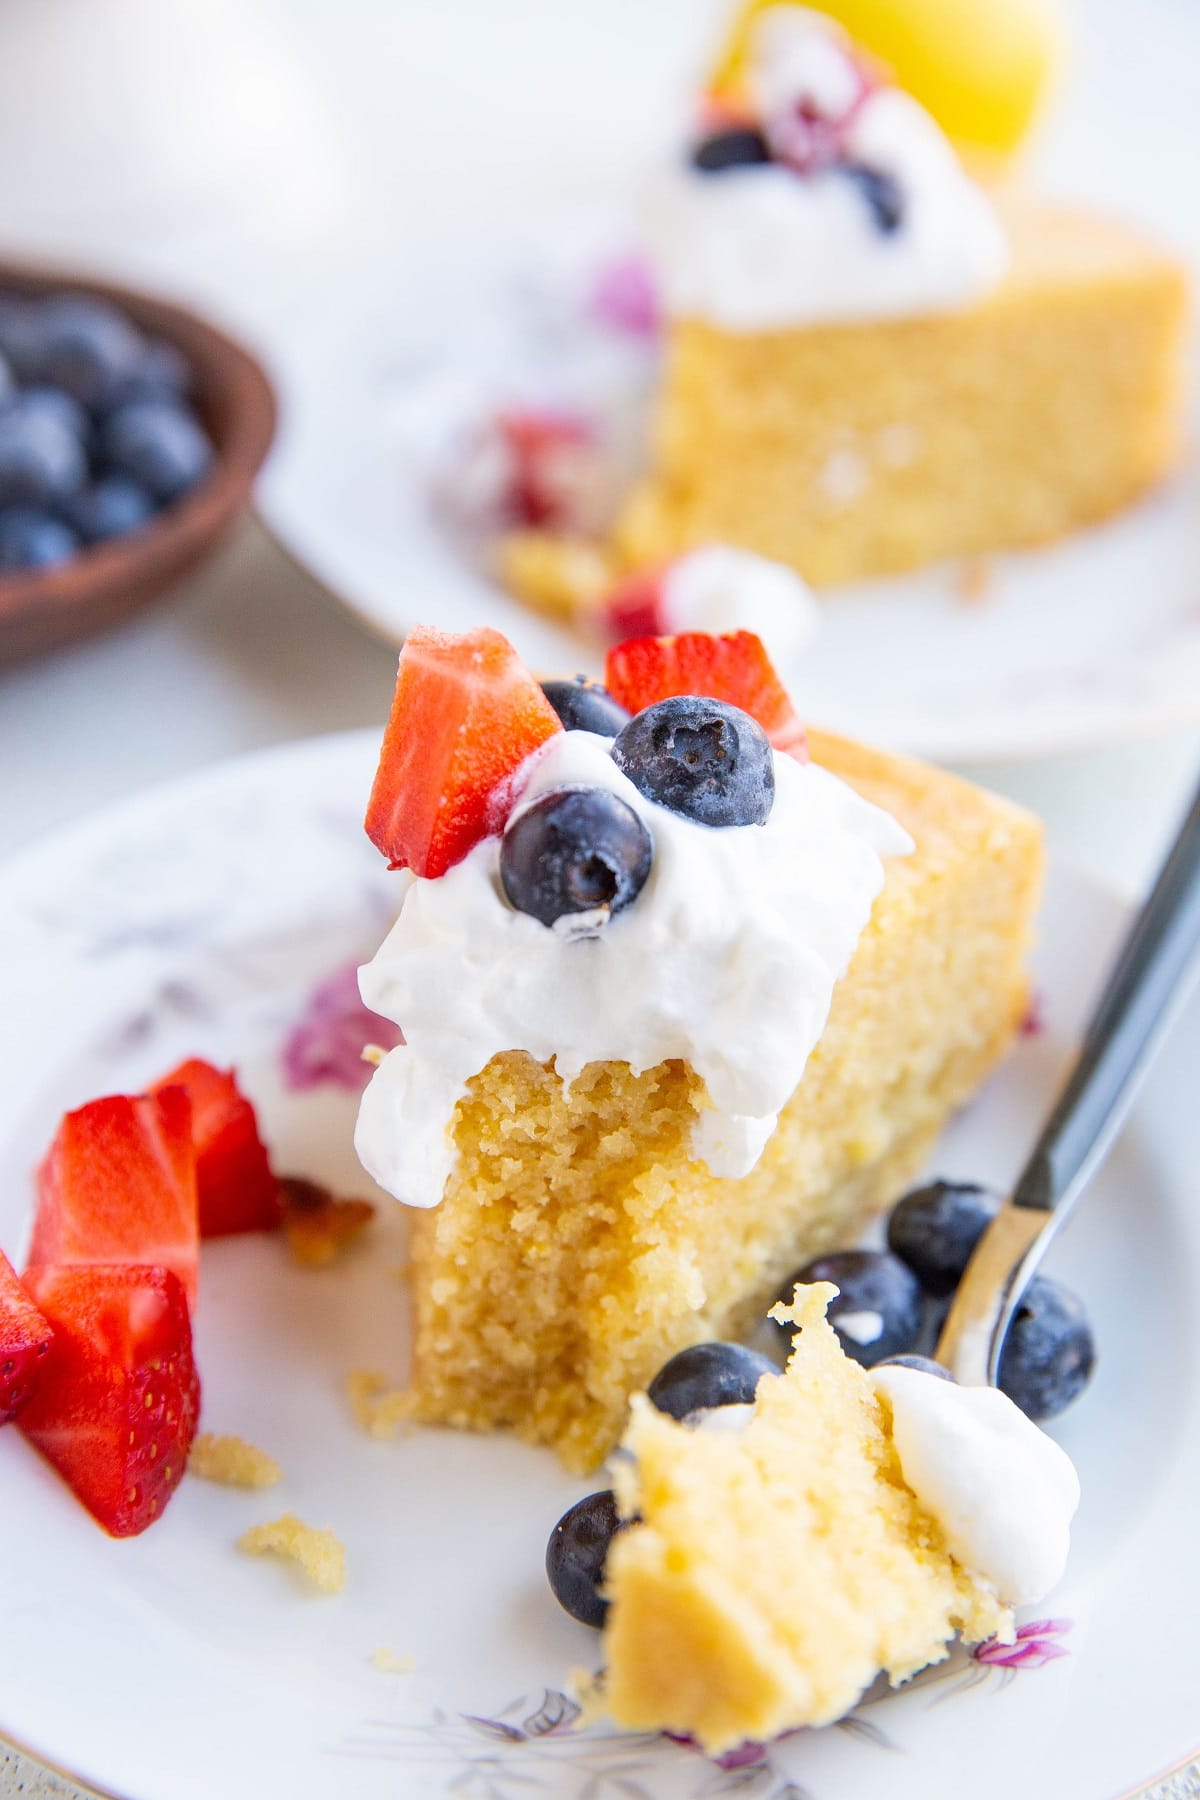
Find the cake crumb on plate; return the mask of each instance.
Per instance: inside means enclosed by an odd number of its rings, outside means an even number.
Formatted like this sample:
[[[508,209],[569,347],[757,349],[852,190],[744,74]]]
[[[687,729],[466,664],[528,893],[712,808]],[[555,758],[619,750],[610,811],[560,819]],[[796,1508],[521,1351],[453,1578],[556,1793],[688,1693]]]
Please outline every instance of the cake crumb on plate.
[[[251,1489],[267,1488],[276,1485],[282,1478],[282,1468],[272,1456],[237,1436],[202,1433],[194,1439],[188,1459],[188,1470],[194,1476],[219,1484]]]
[[[411,1419],[411,1401],[407,1391],[390,1387],[385,1377],[372,1370],[352,1370],[346,1378],[346,1389],[352,1414],[359,1427],[371,1436],[381,1439],[391,1438],[399,1426]]]
[[[312,1528],[290,1512],[251,1528],[238,1539],[238,1548],[249,1555],[277,1554],[294,1560],[317,1588],[326,1593],[340,1592],[345,1584],[345,1548],[331,1529]]]
[[[384,1674],[402,1675],[412,1673],[415,1668],[415,1658],[409,1654],[399,1653],[385,1646],[376,1649],[369,1659],[373,1668]]]

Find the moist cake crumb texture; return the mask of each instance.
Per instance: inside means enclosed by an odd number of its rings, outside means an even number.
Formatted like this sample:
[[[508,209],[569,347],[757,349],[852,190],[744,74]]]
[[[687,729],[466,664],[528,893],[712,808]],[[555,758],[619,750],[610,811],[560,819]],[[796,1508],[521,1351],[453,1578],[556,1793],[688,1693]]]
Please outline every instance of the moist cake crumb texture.
[[[346,1570],[344,1546],[331,1529],[310,1527],[293,1513],[285,1513],[275,1520],[250,1528],[238,1539],[238,1548],[249,1555],[275,1554],[295,1562],[315,1587],[326,1593],[338,1593],[344,1588]]]
[[[952,1559],[939,1526],[904,1484],[883,1407],[863,1369],[844,1356],[823,1311],[833,1288],[821,1285],[797,1291],[798,1336],[786,1377],[761,1382],[751,1422],[741,1434],[698,1430],[676,1422],[638,1397],[615,1476],[620,1510],[635,1521],[614,1538],[607,1563],[608,1623],[604,1633],[605,1701],[615,1722],[630,1729],[664,1729],[692,1735],[709,1754],[800,1726],[825,1724],[847,1713],[881,1669],[896,1683],[945,1656],[954,1638],[1012,1640],[1013,1617],[989,1588]]]
[[[281,1482],[283,1472],[277,1461],[267,1453],[237,1436],[202,1433],[194,1439],[188,1459],[188,1473],[203,1479],[220,1484],[250,1489],[268,1488]]]
[[[481,1430],[510,1427],[529,1442],[553,1444],[569,1467],[590,1470],[607,1454],[623,1427],[628,1400],[677,1349],[707,1338],[736,1337],[753,1327],[785,1278],[807,1255],[852,1240],[868,1218],[895,1197],[919,1166],[950,1112],[966,1099],[1008,1046],[1027,1005],[1025,960],[1042,871],[1040,828],[1024,811],[938,771],[818,734],[813,757],[896,817],[916,841],[916,855],[895,860],[848,973],[838,985],[826,1029],[755,1170],[740,1180],[714,1177],[691,1156],[692,1126],[706,1096],[697,1077],[684,1062],[665,1062],[636,1076],[626,1063],[591,1063],[570,1086],[523,1051],[496,1055],[473,1081],[454,1118],[457,1163],[440,1206],[411,1218],[416,1322],[411,1410],[416,1419]]]

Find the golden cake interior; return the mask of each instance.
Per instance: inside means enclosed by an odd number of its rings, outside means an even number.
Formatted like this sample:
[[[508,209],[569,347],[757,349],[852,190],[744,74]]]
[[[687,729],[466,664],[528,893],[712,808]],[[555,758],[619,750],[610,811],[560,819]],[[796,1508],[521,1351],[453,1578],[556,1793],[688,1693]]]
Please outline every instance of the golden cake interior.
[[[1024,811],[938,770],[829,737],[813,737],[814,758],[895,816],[915,838],[916,854],[889,862],[886,883],[846,976],[837,986],[827,1027],[755,1170],[741,1180],[714,1177],[690,1155],[692,1125],[706,1093],[690,1067],[673,1061],[636,1075],[626,1063],[591,1063],[570,1086],[523,1051],[497,1055],[473,1081],[452,1122],[458,1159],[440,1206],[413,1218],[412,1274],[416,1320],[412,1404],[416,1418],[474,1429],[512,1428],[531,1442],[552,1444],[569,1466],[583,1470],[600,1462],[623,1429],[628,1400],[672,1353],[694,1341],[737,1335],[752,1327],[797,1264],[824,1247],[852,1242],[866,1220],[894,1197],[921,1164],[948,1114],[966,1099],[1008,1046],[1026,1005],[1025,960],[1040,883],[1041,830]]]
[[[802,1725],[821,1725],[844,1715],[883,1669],[895,1682],[942,1658],[958,1633],[973,1641],[1012,1634],[1012,1613],[950,1556],[940,1527],[904,1485],[885,1410],[864,1371],[844,1355],[823,1313],[833,1289],[825,1284],[797,1290],[798,1334],[786,1377],[760,1382],[753,1416],[743,1433],[689,1429],[637,1399],[615,1478],[622,1514],[639,1520],[618,1534],[608,1554],[606,1588],[611,1605],[604,1635],[604,1703],[620,1726],[690,1733],[711,1754]]]

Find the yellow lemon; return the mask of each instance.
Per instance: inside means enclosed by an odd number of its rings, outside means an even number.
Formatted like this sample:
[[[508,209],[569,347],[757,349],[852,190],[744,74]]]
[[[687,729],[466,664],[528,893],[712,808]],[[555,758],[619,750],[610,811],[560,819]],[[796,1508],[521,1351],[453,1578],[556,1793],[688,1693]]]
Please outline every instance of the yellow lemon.
[[[1058,0],[813,0],[816,7],[838,21],[856,41],[891,69],[898,84],[921,102],[965,153],[993,162],[1010,154],[1022,141],[1061,63],[1065,33]],[[713,79],[713,91],[727,96],[740,91],[752,30],[760,15],[780,0],[742,0]]]

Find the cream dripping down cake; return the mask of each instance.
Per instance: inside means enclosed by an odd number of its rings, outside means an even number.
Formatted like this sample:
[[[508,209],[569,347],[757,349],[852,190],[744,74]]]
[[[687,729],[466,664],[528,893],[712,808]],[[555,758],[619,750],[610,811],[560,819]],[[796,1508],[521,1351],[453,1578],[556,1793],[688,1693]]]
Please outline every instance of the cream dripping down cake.
[[[397,870],[397,921],[360,978],[366,1004],[398,1024],[405,1041],[381,1059],[362,1100],[356,1143],[367,1170],[413,1212],[414,1417],[463,1428],[512,1430],[580,1469],[596,1466],[621,1434],[630,1398],[681,1347],[752,1329],[800,1258],[853,1237],[918,1167],[943,1124],[1005,1052],[1027,1005],[1025,960],[1041,877],[1041,831],[1025,812],[946,773],[802,728],[758,638],[747,632],[635,638],[610,652],[604,689],[582,680],[539,684],[494,630],[454,637],[419,627],[406,640],[366,824],[372,839]]]
[[[1188,289],[1181,263],[1120,223],[1009,191],[993,194],[970,177],[935,119],[829,19],[802,6],[751,7],[717,97],[707,96],[689,151],[648,190],[646,237],[666,326],[649,457],[596,560],[572,540],[518,533],[500,552],[505,580],[539,605],[585,575],[593,601],[603,564],[610,579],[723,540],[790,564],[818,588],[918,567],[940,560],[1050,542],[1128,506],[1176,462],[1182,441]],[[913,31],[955,30],[927,19]]]

